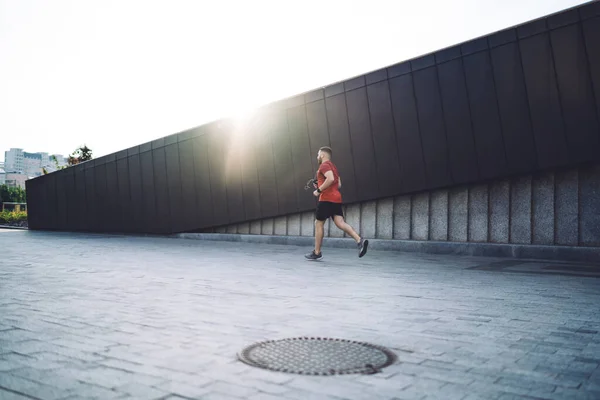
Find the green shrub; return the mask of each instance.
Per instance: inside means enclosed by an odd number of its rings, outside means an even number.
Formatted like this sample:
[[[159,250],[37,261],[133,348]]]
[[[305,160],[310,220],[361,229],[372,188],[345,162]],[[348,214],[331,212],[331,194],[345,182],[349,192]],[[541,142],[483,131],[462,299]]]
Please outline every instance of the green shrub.
[[[5,211],[0,211],[0,223],[17,223],[23,221],[27,221],[27,212]]]

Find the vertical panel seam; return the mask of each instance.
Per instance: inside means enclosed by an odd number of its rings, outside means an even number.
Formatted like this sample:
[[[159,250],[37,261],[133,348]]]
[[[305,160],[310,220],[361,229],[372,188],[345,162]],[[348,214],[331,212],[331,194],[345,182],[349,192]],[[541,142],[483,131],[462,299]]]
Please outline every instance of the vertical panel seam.
[[[357,186],[357,182],[356,165],[354,157],[354,153],[352,137],[349,120],[349,115],[347,103],[347,97],[345,91],[343,94],[344,99],[344,103],[346,118],[346,126],[348,134],[349,140],[348,139],[350,149],[352,165],[354,182],[354,192],[356,193],[355,200],[359,199],[358,193],[359,193]],[[329,132],[329,124],[327,114],[326,102],[325,104],[325,108],[327,120],[328,134]]]
[[[583,42],[584,56],[586,60],[587,74],[589,81],[591,85],[591,91],[594,102],[594,113],[596,120],[597,126],[600,126],[600,116],[598,113],[600,109],[598,102],[600,101],[598,97],[600,94],[597,94],[594,87],[594,80],[591,73],[592,67],[590,63],[588,48],[584,30],[583,29],[583,21],[579,20],[577,24],[580,37]],[[596,131],[596,135],[600,137],[600,129]]]
[[[512,242],[512,204],[513,184],[514,178],[510,178],[508,181],[508,243],[511,244]]]
[[[118,165],[118,161],[115,156],[115,160],[113,161],[115,170],[116,180],[117,194],[116,199],[120,199],[117,203],[117,207],[120,208],[121,214],[120,212],[121,216],[120,221],[125,221],[122,214],[123,210],[122,203],[121,205],[120,198],[120,187],[119,180]],[[124,231],[124,230],[121,226],[120,230],[116,225],[115,227],[116,231],[120,231],[118,230]],[[117,226],[118,224],[118,220],[116,224]]]
[[[564,113],[563,101],[561,93],[558,75],[556,66],[554,48],[552,41],[552,33],[550,30],[548,33],[548,41],[550,48],[550,58],[551,64],[554,74],[555,83],[555,87],[557,91],[558,101],[563,129],[562,133],[567,147],[568,157],[569,162],[571,162],[575,156],[572,151],[568,138],[566,121]]]
[[[438,65],[436,64],[434,65],[435,73],[435,77],[437,86],[436,90],[441,110],[441,120],[443,128],[445,140],[446,166],[447,169],[450,175],[450,182],[454,185],[455,179],[452,168],[451,157],[451,152],[449,148],[448,131],[446,124],[445,117],[443,99],[441,91],[441,82],[440,84]]]
[[[273,140],[275,128],[275,115],[276,114],[272,113],[268,115],[269,120],[270,118],[269,124],[268,135],[267,137],[270,143],[271,152],[273,163],[273,169],[275,173],[275,191],[277,202],[277,210],[275,215],[279,215],[280,209],[279,186],[277,176],[277,171],[275,149],[273,144]],[[274,225],[273,230],[274,232]]]
[[[470,205],[471,189],[472,189],[468,184],[466,187],[467,194],[466,205],[466,242],[470,242]]]
[[[467,100],[467,106],[469,117],[469,125],[471,129],[471,137],[473,144],[473,148],[475,152],[475,160],[477,176],[477,179],[480,179],[481,175],[481,169],[479,159],[479,154],[477,145],[476,132],[473,121],[473,113],[471,107],[471,97],[469,91],[468,83],[466,73],[464,62],[464,56],[459,58],[460,63],[460,67],[463,77],[465,84],[464,88]]]
[[[539,167],[539,158],[540,158],[538,146],[537,147],[536,130],[533,121],[529,91],[525,71],[523,60],[521,43],[522,41],[521,39],[517,39],[516,43],[517,47],[517,51],[519,58],[523,81],[524,93],[526,99],[527,113],[529,120],[534,148],[535,160],[535,165],[536,171]]]
[[[196,184],[196,166],[194,150],[194,144],[193,140],[190,140],[191,147],[192,161],[192,170],[193,180],[192,180],[194,200],[194,225],[198,224],[198,200]],[[183,186],[182,170],[180,167],[180,177]],[[198,228],[198,226],[194,226],[192,229],[194,230]]]
[[[242,160],[242,156],[240,154],[237,164],[239,171],[239,176],[240,180],[239,182],[241,193],[241,201],[243,217],[243,221],[242,222],[246,221],[248,218],[246,208],[244,190],[244,173],[241,160]],[[239,233],[239,226],[240,222],[236,223],[236,233]]]
[[[377,161],[377,155],[374,136],[373,129],[371,114],[371,108],[369,98],[368,90],[368,86],[364,86],[364,91],[366,99],[367,111],[369,130],[369,135],[371,140],[373,155],[374,155],[373,159],[375,164],[375,168],[378,175],[380,174],[379,167]],[[377,190],[378,197],[382,194],[382,189],[379,184],[379,179],[375,179]]]
[[[553,232],[552,245],[556,245],[557,243],[557,219],[558,221],[557,214],[557,201],[556,203],[557,196],[557,192],[556,179],[557,171],[553,171],[551,172],[553,179],[553,184],[552,188],[553,192],[552,194],[553,204]]]
[[[167,162],[166,145],[161,148],[165,158],[164,157],[165,163],[164,161],[165,176],[167,179],[166,186],[167,195],[166,197],[167,201],[168,219],[168,232],[172,234],[173,228],[173,224],[171,210],[171,191],[169,186],[168,173]]]
[[[487,228],[486,233],[487,233],[486,241],[488,244],[491,240],[491,208],[490,201],[491,193],[493,182],[486,183],[487,206]]]
[[[395,116],[394,110],[391,90],[391,86],[389,81],[386,77],[385,83],[386,82],[388,94],[388,99],[389,101],[392,120],[393,136],[394,136],[396,160],[398,164],[399,170],[399,176],[396,178],[400,179],[399,188],[400,186],[400,192],[404,191],[403,190],[402,171],[403,171],[402,162],[399,151],[398,146],[398,141],[397,122]]]
[[[496,107],[497,116],[500,129],[500,135],[503,143],[504,159],[504,175],[510,170],[508,163],[508,156],[506,146],[506,141],[504,135],[504,129],[500,112],[499,100],[498,99],[497,83],[496,83],[494,66],[492,60],[491,54],[491,50],[486,50],[486,59],[489,63],[491,72],[491,77],[494,93],[494,100]],[[485,42],[488,42],[488,48],[489,46],[489,41],[487,37]]]
[[[417,125],[421,150],[421,153],[427,186],[428,187],[430,186],[430,182],[428,170],[426,161],[425,156],[425,152],[423,144],[421,124],[420,115],[418,104],[418,99],[417,99],[415,83],[414,76],[414,72],[409,73],[411,78],[411,82],[413,98],[415,106],[415,111],[417,115]]]
[[[450,189],[447,189],[446,192],[446,241],[450,241]]]
[[[392,231],[391,238],[394,239],[396,238],[395,231],[396,220],[395,222],[396,215],[396,207],[395,209],[396,201],[396,196],[392,196],[392,222],[391,220],[392,226]]]
[[[180,197],[179,202],[179,208],[178,212],[180,216],[183,208],[183,180],[181,176],[181,158],[179,146],[179,142],[175,142],[176,146],[178,158],[177,163],[178,163],[179,171],[179,193]],[[179,226],[179,230],[183,227]]]
[[[208,167],[209,197],[211,206],[211,212],[212,216],[210,222],[210,226],[214,228],[216,226],[216,222],[214,218],[214,202],[212,194],[213,189],[212,178],[212,171],[211,166],[210,159],[208,155],[208,148],[210,144],[210,135],[204,135],[204,145],[202,148],[203,155],[205,155],[206,160],[206,164]]]
[[[427,212],[428,224],[427,222],[428,231],[427,236],[428,240],[432,240],[432,226],[431,228],[432,220],[431,216],[432,210],[431,204],[432,200],[432,193],[429,189],[427,192],[427,208],[428,206]]]
[[[576,222],[577,230],[577,245],[582,247],[582,241],[581,234],[582,228],[581,230],[582,221],[583,223],[581,216],[582,212],[581,211],[582,207],[581,196],[581,167],[577,167],[575,172],[577,176],[576,180],[577,186],[577,224]]]
[[[529,195],[530,193],[530,221],[529,219],[530,225],[530,232],[529,244],[535,244],[535,220],[534,195],[535,175],[537,173],[532,174],[530,180]]]
[[[285,118],[287,130],[287,137],[289,145],[289,153],[292,165],[292,169],[293,171],[292,176],[294,184],[293,188],[294,195],[296,199],[295,210],[297,213],[299,209],[299,191],[298,193],[299,184],[296,177],[296,172],[292,147],[293,145],[291,141],[291,134],[290,130],[289,121],[288,110],[285,110]],[[287,219],[286,221],[286,236],[287,234]]]

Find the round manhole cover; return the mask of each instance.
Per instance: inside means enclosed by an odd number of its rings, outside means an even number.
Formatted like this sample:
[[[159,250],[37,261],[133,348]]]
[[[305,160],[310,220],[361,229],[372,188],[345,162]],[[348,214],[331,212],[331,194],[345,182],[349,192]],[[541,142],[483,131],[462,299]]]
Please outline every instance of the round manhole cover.
[[[245,363],[253,366],[275,371],[308,375],[322,375],[372,373],[378,372],[382,368],[391,365],[395,360],[395,355],[389,349],[366,343],[341,339],[302,337],[256,343],[244,349],[238,356]]]

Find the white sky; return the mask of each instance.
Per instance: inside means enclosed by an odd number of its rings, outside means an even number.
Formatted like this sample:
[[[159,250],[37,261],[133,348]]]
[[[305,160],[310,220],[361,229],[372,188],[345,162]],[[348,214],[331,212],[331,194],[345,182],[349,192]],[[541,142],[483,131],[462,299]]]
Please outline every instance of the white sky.
[[[260,105],[364,73],[586,2],[571,0],[447,0],[412,1],[304,0],[294,2],[282,0],[167,0],[0,0],[0,160],[4,160],[4,151],[16,146],[31,152],[43,151],[66,155],[83,143],[87,144],[97,157],[193,127],[226,116],[234,115]]]

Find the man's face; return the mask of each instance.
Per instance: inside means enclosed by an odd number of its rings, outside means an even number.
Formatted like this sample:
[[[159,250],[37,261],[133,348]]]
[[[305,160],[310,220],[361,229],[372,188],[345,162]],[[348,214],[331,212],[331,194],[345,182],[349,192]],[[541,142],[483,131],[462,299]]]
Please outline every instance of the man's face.
[[[317,160],[320,165],[323,161],[323,153],[322,151],[318,151],[317,156]]]

